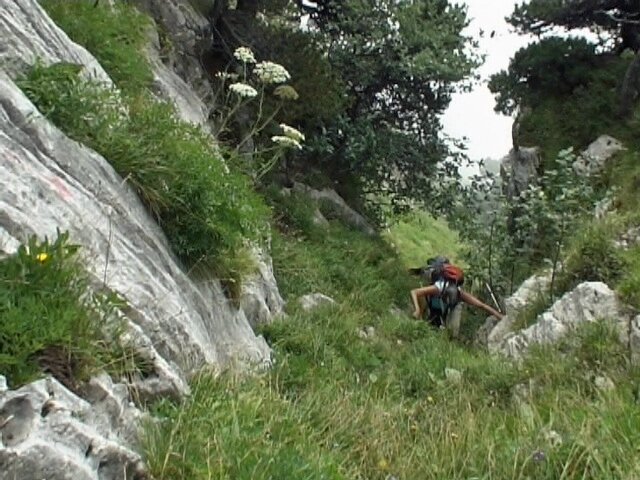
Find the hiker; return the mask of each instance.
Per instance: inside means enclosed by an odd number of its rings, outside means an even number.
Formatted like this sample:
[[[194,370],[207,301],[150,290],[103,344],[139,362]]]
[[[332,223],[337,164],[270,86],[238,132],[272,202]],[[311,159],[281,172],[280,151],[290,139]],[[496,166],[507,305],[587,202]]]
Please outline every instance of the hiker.
[[[410,269],[410,273],[419,274],[426,277],[430,285],[411,290],[411,296],[414,308],[413,316],[417,319],[422,318],[424,313],[421,298],[425,299],[429,314],[428,321],[436,327],[446,326],[454,338],[458,336],[460,325],[462,302],[482,309],[489,314],[499,319],[503,317],[501,313],[460,288],[464,282],[464,275],[460,268],[450,263],[446,257],[439,256],[428,260],[427,267]]]

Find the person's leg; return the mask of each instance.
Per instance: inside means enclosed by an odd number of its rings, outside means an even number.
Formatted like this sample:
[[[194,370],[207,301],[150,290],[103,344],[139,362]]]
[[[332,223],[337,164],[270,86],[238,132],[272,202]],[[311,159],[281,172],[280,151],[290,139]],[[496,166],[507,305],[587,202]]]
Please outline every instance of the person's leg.
[[[460,325],[461,321],[462,303],[458,303],[455,307],[449,310],[446,321],[446,326],[452,338],[457,338],[459,334]]]

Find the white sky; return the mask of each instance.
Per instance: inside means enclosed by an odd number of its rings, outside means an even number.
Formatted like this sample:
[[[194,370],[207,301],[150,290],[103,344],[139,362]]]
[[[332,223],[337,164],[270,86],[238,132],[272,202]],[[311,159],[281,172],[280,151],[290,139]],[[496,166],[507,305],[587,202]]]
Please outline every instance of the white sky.
[[[489,76],[508,67],[509,60],[518,49],[529,43],[531,39],[516,34],[504,18],[511,14],[517,1],[512,0],[461,0],[457,2],[468,5],[468,17],[472,20],[466,33],[479,40],[480,52],[486,55],[485,62],[479,70],[481,81],[470,93],[461,93],[454,95],[452,102],[442,118],[444,131],[447,135],[460,139],[467,137],[467,153],[471,160],[475,161],[486,158],[499,159],[506,155],[511,147],[511,132],[512,118],[494,112],[495,100],[487,86]],[[479,38],[480,29],[484,30],[484,37]],[[470,173],[473,169],[463,168],[463,172]],[[493,38],[489,37],[492,31],[496,31]]]

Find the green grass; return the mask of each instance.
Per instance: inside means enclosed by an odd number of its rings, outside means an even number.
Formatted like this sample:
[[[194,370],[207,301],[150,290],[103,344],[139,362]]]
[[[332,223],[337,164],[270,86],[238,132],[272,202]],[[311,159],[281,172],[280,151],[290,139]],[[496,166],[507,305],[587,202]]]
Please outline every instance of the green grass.
[[[122,347],[115,348],[116,339],[104,341],[106,323],[112,310],[119,303],[115,299],[89,292],[87,276],[82,267],[77,253],[78,247],[69,243],[67,234],[60,234],[54,241],[45,240],[39,243],[34,236],[14,254],[0,260],[0,368],[0,372],[8,379],[10,386],[16,387],[34,379],[44,372],[50,373],[72,388],[98,368],[108,369],[114,376],[119,376],[134,368],[135,358],[130,349]],[[112,319],[109,325],[117,331],[117,326]]]
[[[272,253],[275,273],[279,288],[284,297],[293,305],[298,297],[305,294],[319,292],[329,296],[340,302],[346,302],[359,305],[375,312],[386,312],[394,304],[402,307],[407,304],[409,291],[412,281],[398,263],[395,253],[382,239],[370,239],[362,234],[351,230],[334,222],[330,229],[324,234],[305,239],[296,235],[290,236],[277,232],[273,234]]]
[[[131,5],[124,2],[116,2],[113,7],[103,0],[94,6],[93,2],[81,2],[65,0],[40,0],[40,3],[57,25],[65,31],[73,41],[83,46],[92,53],[120,89],[128,94],[134,94],[142,92],[149,87],[153,79],[151,69],[143,53],[144,48],[148,40],[147,31],[151,25],[150,20]]]
[[[395,248],[403,264],[407,267],[417,267],[425,264],[428,258],[438,255],[445,255],[455,262],[460,260],[463,247],[456,232],[450,229],[444,221],[432,218],[428,213],[416,210],[401,217],[391,225],[385,237]]]
[[[519,365],[449,340],[445,333],[403,315],[397,316],[388,311],[390,305],[407,306],[410,284],[403,262],[385,243],[333,224],[324,237],[303,237],[298,232],[278,233],[274,238],[274,263],[276,276],[286,298],[293,304],[300,294],[318,291],[331,295],[339,302],[306,313],[290,304],[289,315],[261,328],[261,332],[275,351],[275,364],[270,370],[240,379],[228,371],[217,377],[205,372],[193,382],[194,395],[180,404],[162,403],[157,410],[164,420],[145,429],[143,447],[153,475],[159,479],[204,478],[265,479],[271,478],[396,479],[606,479],[635,478],[640,472],[640,462],[634,461],[640,429],[636,398],[640,373],[629,365],[626,347],[618,343],[613,329],[605,322],[587,325],[556,348],[537,349]],[[616,386],[609,392],[600,392],[593,381],[597,375],[608,376]],[[447,379],[446,369],[456,369],[463,375],[460,383]],[[371,326],[375,332],[365,339],[361,332]]]
[[[170,105],[143,94],[124,102],[117,92],[78,77],[78,66],[60,64],[47,67],[36,65],[18,84],[43,114],[72,138],[95,150],[106,158],[120,175],[133,187],[167,235],[175,253],[187,264],[222,265],[219,259],[240,251],[245,241],[261,241],[268,225],[269,211],[262,199],[253,191],[248,177],[229,168],[210,137],[197,126],[179,120]],[[230,269],[222,267],[218,273],[224,276]]]

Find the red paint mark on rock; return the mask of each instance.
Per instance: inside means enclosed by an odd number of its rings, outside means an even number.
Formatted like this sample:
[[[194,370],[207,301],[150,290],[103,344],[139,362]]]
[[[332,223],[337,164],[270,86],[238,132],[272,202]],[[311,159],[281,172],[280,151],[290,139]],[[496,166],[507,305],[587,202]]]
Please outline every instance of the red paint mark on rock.
[[[54,190],[59,194],[62,199],[67,200],[72,196],[71,192],[63,181],[58,177],[56,176],[52,178],[51,177],[50,182]]]

